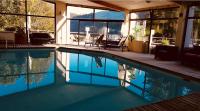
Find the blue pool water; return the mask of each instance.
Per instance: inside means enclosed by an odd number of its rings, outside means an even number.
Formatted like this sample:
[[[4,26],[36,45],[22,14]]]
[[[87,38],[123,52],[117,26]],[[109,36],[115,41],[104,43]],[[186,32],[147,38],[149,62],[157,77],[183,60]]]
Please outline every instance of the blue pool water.
[[[119,111],[152,103],[180,96],[187,95],[193,92],[200,92],[200,84],[193,81],[186,81],[181,78],[163,71],[157,70],[153,68],[115,57],[110,55],[106,55],[99,53],[92,53],[90,52],[62,50],[57,51],[44,49],[36,50],[14,50],[0,51],[0,110],[3,111]]]

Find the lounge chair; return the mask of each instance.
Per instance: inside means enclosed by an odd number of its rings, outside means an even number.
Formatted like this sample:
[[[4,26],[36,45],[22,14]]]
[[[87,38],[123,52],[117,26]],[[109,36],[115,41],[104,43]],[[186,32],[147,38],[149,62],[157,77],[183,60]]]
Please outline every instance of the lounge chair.
[[[85,45],[84,45],[85,47],[88,43],[91,47],[93,45],[93,41],[92,41],[90,36],[86,36],[85,41]]]
[[[122,53],[123,51],[123,49],[128,46],[125,45],[125,43],[127,39],[127,37],[121,37],[121,38],[118,42],[118,44],[114,44],[110,43],[104,44],[107,46],[105,47],[112,48],[122,48]]]
[[[99,48],[100,50],[100,44],[102,43],[104,36],[104,34],[100,35],[98,39],[95,41],[95,46],[96,44]]]

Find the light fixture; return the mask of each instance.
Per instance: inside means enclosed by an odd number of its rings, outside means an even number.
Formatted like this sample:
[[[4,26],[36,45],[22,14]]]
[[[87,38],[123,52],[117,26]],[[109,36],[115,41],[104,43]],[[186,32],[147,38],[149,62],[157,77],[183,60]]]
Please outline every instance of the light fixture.
[[[146,3],[150,3],[152,1],[150,0],[145,0]]]

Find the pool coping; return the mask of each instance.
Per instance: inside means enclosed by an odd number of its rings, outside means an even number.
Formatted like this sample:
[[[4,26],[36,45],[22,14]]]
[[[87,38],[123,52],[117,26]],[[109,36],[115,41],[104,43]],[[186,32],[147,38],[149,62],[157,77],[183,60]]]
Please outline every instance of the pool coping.
[[[169,74],[175,75],[182,78],[187,81],[191,81],[189,80],[200,82],[200,78],[195,77],[187,74],[185,73],[186,74],[176,71],[167,69],[167,68],[160,67],[155,65],[144,62],[139,61],[134,59],[131,59],[127,57],[120,55],[119,55],[109,52],[109,50],[93,49],[79,48],[69,47],[65,47],[61,46],[56,49],[66,49],[70,50],[70,49],[74,50],[83,51],[95,52],[107,54],[109,55],[118,57],[129,61],[137,63],[150,67],[166,72],[171,73]]]

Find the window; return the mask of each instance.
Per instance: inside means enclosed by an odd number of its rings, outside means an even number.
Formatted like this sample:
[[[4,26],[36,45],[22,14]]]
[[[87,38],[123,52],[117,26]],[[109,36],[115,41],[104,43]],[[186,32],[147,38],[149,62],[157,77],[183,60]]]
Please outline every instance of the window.
[[[95,9],[95,19],[99,19],[112,20],[124,20],[124,12],[118,12],[114,11],[106,10]]]
[[[150,18],[150,11],[145,11],[147,12],[137,12],[131,13],[131,19],[143,19]]]
[[[152,35],[151,38],[151,44],[149,45],[153,46],[161,44],[170,45],[175,45],[176,36],[177,20],[175,19],[171,19],[169,20],[154,20],[152,24],[151,35]],[[163,43],[166,41],[168,43]]]
[[[54,32],[54,19],[52,18],[38,17],[30,17],[31,19],[31,23],[30,21],[31,25],[31,31],[35,31],[48,32]]]
[[[27,2],[28,14],[31,15],[47,16],[52,16],[53,18],[54,14],[54,10],[55,12],[54,8],[54,4],[52,3],[46,2],[42,0],[28,0]]]
[[[148,44],[150,33],[151,22],[150,17],[150,11],[144,11],[142,12],[135,12],[131,13],[130,25],[129,29],[130,27],[130,32],[129,32],[131,39],[129,40],[133,40],[133,39],[137,41],[141,41],[139,42],[144,44],[144,52],[148,52],[148,45],[145,44]]]
[[[25,23],[25,16],[10,15],[0,15],[0,31],[16,31],[16,28],[19,27],[23,29],[24,29],[26,21]]]
[[[191,6],[189,9],[188,19],[187,26],[186,34],[185,38],[185,42],[184,47],[193,47],[195,45],[200,46],[200,7],[198,6]]]
[[[163,44],[164,45],[175,45],[176,37],[177,24],[178,14],[178,8],[170,8],[172,9],[167,9],[153,10],[152,22],[151,35],[150,44],[150,48],[152,49],[157,45]]]
[[[88,8],[76,7],[71,6],[67,6],[67,18],[76,19],[92,19],[93,17],[93,9]]]
[[[144,41],[148,41],[148,40],[150,33],[150,20],[138,20],[136,21],[131,21],[130,24],[130,34],[133,35],[136,40]]]
[[[109,40],[114,41],[119,40],[122,34],[121,33],[122,23],[120,22],[109,22],[108,25],[108,40],[111,41]]]
[[[15,40],[15,44],[25,44],[29,41],[28,37],[30,37],[32,32],[38,31],[39,32],[45,32],[49,33],[53,40],[54,36],[55,22],[55,4],[47,1],[41,0],[1,0],[0,3],[0,31],[5,31],[1,33],[4,33],[6,30],[9,34],[12,33],[16,33]],[[3,42],[1,41],[1,43],[5,43]],[[27,10],[26,9],[25,7],[27,7]],[[26,5],[27,2],[27,6]]]
[[[139,12],[135,12],[131,13],[130,22],[130,36],[131,34],[133,38],[140,41],[149,41],[150,47],[150,51],[152,49],[157,45],[163,44],[168,45],[175,45],[176,37],[177,24],[178,14],[178,8],[172,8],[170,9],[160,9],[145,11]],[[147,47],[145,47],[145,51]],[[149,39],[150,36],[150,41]]]
[[[200,17],[200,6],[193,6],[189,8],[189,17]]]
[[[0,3],[0,11],[1,13],[5,13],[20,14],[25,14],[25,0],[1,0]]]
[[[104,40],[104,43],[107,38],[107,36],[108,34],[110,38],[118,39],[121,35],[122,21],[123,23],[124,17],[124,13],[115,11],[98,9],[90,8],[86,8],[70,6],[67,6],[67,31],[66,44],[77,45],[88,45],[93,46],[98,37],[102,34],[104,34],[103,42]]]
[[[171,8],[173,9],[169,9],[155,10],[153,12],[153,18],[174,18],[178,17],[178,8]]]

